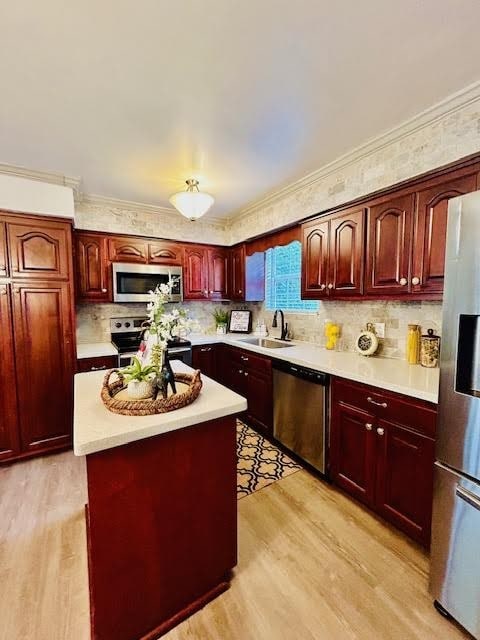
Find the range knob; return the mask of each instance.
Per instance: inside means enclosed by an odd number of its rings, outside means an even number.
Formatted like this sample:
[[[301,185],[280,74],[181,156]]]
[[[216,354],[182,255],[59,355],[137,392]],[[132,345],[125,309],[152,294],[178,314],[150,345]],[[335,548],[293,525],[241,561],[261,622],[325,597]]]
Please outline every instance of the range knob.
[[[132,325],[131,324],[130,322],[126,322],[125,325],[126,328],[128,328]]]
[[[121,328],[121,326],[122,326],[120,322],[116,322],[115,325],[116,328]]]

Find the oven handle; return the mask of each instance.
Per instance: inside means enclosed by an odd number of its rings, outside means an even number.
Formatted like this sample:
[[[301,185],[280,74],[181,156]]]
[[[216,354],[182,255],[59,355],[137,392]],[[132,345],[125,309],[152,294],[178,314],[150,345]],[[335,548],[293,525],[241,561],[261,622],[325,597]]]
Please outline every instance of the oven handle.
[[[168,354],[181,353],[188,352],[192,349],[189,347],[173,347],[171,348],[167,348],[167,352]]]

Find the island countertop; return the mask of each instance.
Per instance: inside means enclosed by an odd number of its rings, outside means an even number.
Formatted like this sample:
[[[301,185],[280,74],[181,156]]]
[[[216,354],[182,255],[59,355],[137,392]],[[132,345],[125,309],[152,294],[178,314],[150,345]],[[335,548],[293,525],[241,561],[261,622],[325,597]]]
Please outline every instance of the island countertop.
[[[103,404],[100,394],[105,371],[81,373],[75,375],[74,410],[74,454],[78,456],[86,455],[194,425],[244,411],[247,407],[246,399],[202,374],[203,386],[200,395],[192,404],[172,412],[147,416],[124,416],[110,412]],[[178,372],[193,372],[191,368],[179,361],[172,361],[172,368]]]

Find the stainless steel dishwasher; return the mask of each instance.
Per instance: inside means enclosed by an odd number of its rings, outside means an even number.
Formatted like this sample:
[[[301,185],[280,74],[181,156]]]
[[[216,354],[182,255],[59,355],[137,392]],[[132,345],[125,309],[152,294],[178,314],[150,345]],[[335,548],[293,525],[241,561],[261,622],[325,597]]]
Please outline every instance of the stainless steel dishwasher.
[[[329,376],[323,373],[281,361],[275,361],[273,367],[274,417],[274,437],[287,448],[325,475],[326,471],[327,424],[327,412]]]

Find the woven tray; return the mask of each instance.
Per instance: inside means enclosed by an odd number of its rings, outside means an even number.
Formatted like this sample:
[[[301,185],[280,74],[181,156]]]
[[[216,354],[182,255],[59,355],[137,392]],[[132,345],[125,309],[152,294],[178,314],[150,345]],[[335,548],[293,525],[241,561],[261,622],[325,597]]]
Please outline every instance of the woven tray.
[[[142,416],[158,414],[176,410],[192,403],[198,396],[203,385],[198,369],[193,375],[184,373],[175,373],[175,381],[185,389],[164,399],[160,392],[156,398],[151,398],[139,400],[124,399],[117,398],[126,387],[123,376],[118,369],[112,369],[105,374],[101,394],[102,401],[110,411],[118,414],[130,416]],[[117,379],[112,382],[109,381],[113,373],[117,373]]]

